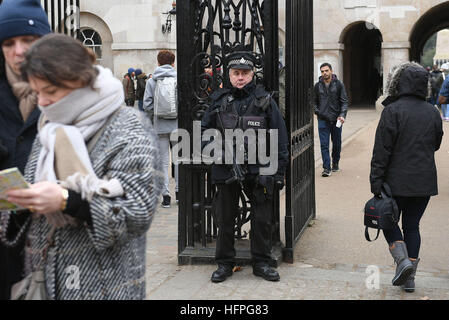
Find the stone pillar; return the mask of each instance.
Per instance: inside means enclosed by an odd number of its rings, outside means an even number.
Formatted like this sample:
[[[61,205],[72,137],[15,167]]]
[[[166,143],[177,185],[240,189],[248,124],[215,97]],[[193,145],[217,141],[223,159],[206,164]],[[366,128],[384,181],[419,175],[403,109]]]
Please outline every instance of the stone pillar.
[[[410,42],[382,42],[382,54],[383,76],[383,81],[384,95],[385,93],[385,89],[387,77],[392,67],[396,65],[410,60]]]
[[[382,54],[383,76],[383,95],[379,97],[376,103],[376,109],[380,111],[384,107],[380,104],[386,97],[385,95],[386,83],[388,75],[393,66],[405,62],[409,61],[410,57],[410,49],[411,47],[410,42],[405,41],[401,42],[382,42]]]

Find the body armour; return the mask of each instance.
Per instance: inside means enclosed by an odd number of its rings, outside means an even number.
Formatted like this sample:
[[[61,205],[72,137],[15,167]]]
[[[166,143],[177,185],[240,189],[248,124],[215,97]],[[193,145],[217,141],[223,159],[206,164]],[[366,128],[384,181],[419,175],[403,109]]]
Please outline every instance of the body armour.
[[[270,107],[271,101],[271,95],[265,92],[267,94],[261,97],[252,99],[249,106],[241,106],[242,115],[239,114],[237,110],[235,99],[230,93],[224,98],[219,111],[224,129],[241,129],[244,131],[248,129],[269,129],[268,123],[269,119],[267,112],[267,108]]]

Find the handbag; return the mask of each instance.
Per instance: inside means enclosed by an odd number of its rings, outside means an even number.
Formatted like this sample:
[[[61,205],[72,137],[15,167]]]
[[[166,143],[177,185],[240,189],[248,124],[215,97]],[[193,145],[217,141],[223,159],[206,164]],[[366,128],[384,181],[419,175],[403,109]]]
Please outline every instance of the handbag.
[[[11,293],[11,300],[48,300],[48,296],[46,287],[44,270],[43,270],[47,260],[47,256],[48,250],[53,244],[53,237],[56,229],[53,225],[47,236],[47,242],[46,246],[42,249],[41,254],[41,260],[37,270],[32,272],[26,277],[12,286]]]
[[[392,195],[390,187],[385,183],[383,183],[380,196],[375,196],[366,202],[364,210],[364,214],[365,236],[366,240],[371,242],[377,239],[381,230],[386,230],[394,228],[397,224],[399,219],[399,210],[396,202]],[[371,240],[368,232],[368,228],[372,228],[377,229],[377,234],[375,239]]]

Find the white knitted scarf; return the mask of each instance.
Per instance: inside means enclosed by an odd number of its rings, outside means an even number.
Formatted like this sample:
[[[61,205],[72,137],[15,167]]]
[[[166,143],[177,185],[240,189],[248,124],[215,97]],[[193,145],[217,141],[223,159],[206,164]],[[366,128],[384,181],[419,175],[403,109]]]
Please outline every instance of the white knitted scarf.
[[[38,160],[35,176],[35,182],[46,181],[57,182],[65,187],[80,193],[84,200],[91,201],[95,193],[110,198],[123,195],[124,192],[120,183],[117,179],[106,180],[96,177],[89,156],[86,144],[106,123],[109,117],[123,105],[124,95],[120,81],[113,76],[111,71],[100,66],[96,66],[99,72],[93,88],[87,87],[75,90],[59,101],[47,107],[38,106],[42,112],[38,127],[38,136],[42,146]]]

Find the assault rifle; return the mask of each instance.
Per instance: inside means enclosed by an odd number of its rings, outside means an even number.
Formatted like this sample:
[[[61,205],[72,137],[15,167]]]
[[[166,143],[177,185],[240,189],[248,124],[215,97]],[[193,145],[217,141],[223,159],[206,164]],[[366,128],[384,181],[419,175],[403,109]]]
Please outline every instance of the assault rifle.
[[[224,139],[225,143],[225,150],[232,150],[233,157],[232,170],[231,168],[232,176],[224,182],[227,184],[230,184],[236,181],[238,181],[243,191],[243,182],[245,179],[246,174],[247,176],[247,171],[244,167],[237,163],[236,158],[236,152],[234,152],[234,148],[233,143]],[[223,134],[225,133],[225,129],[220,115],[220,110],[216,108],[217,118]]]

